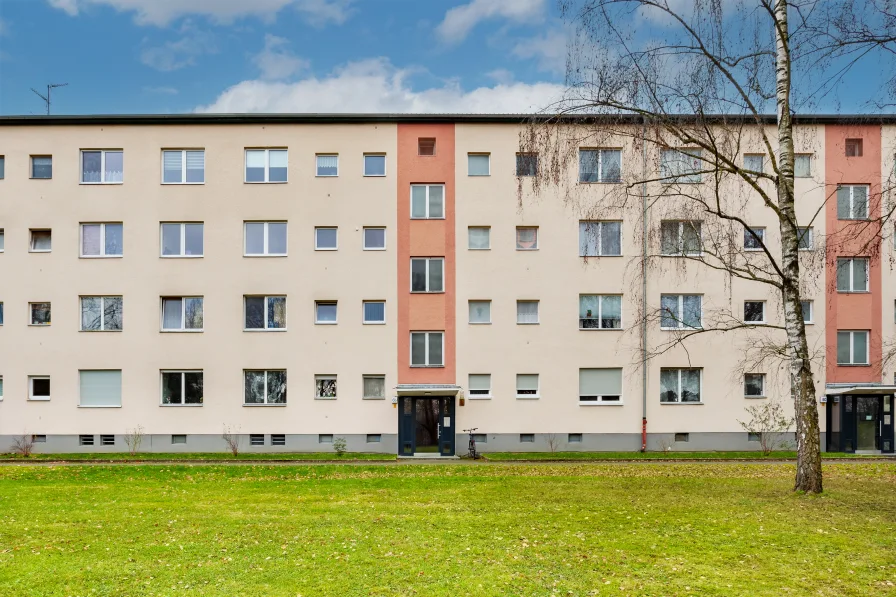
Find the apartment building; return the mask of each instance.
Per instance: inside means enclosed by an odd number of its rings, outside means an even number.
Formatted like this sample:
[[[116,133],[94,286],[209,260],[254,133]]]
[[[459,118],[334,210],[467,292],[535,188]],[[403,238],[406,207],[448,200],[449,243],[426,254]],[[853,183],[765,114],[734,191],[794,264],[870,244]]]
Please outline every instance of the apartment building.
[[[534,192],[530,178],[543,165],[538,155],[520,152],[521,115],[181,115],[143,116],[0,117],[0,450],[22,435],[34,435],[37,452],[124,451],[126,434],[140,428],[145,452],[225,451],[224,431],[240,436],[245,451],[332,451],[334,438],[345,438],[349,450],[451,456],[466,453],[466,429],[474,428],[481,451],[602,450],[758,450],[759,439],[741,426],[751,405],[779,399],[790,412],[787,369],[749,354],[780,323],[780,298],[769,285],[746,281],[687,258],[699,252],[708,232],[700,214],[667,212],[658,202],[613,202],[625,193],[627,172],[669,171],[695,156],[689,147],[647,152],[632,133],[577,147],[561,187]],[[808,262],[803,310],[816,367],[823,450],[893,452],[894,368],[890,358],[896,316],[893,234],[829,243],[848,223],[879,217],[888,204],[896,151],[896,118],[805,117],[798,119],[797,208]],[[740,230],[743,252],[774,245],[779,225],[746,184],[728,182],[727,196],[741,198],[750,231]],[[747,324],[743,329],[677,339],[721,313]],[[744,148],[744,165],[763,172],[762,146]],[[712,183],[684,168],[680,179],[695,188]]]

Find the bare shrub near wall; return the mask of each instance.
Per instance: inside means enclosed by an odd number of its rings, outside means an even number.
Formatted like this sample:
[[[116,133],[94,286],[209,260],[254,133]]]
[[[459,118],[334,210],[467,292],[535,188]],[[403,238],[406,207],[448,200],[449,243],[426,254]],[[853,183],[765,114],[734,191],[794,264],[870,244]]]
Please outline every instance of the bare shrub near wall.
[[[227,445],[228,448],[234,457],[238,456],[240,448],[240,427],[232,428],[228,425],[224,425],[222,437]]]
[[[561,444],[561,439],[557,434],[553,433],[548,433],[546,437],[547,444],[549,449],[552,454],[556,452],[559,448]]]
[[[33,451],[34,443],[34,435],[25,433],[14,438],[11,448],[10,448],[13,453],[23,457],[30,457]]]
[[[667,454],[671,451],[674,444],[674,439],[664,438],[659,441],[660,447],[664,454]]]
[[[344,456],[347,451],[347,440],[343,437],[335,437],[333,440],[333,447],[338,457]]]
[[[764,456],[768,456],[771,452],[789,447],[790,442],[783,436],[791,429],[794,422],[794,417],[788,417],[782,403],[776,398],[762,399],[761,403],[750,406],[745,409],[750,418],[746,421],[737,420],[742,428],[749,433],[758,434],[760,439],[760,448]]]
[[[128,447],[129,453],[132,457],[139,451],[144,437],[144,429],[141,425],[137,425],[136,427],[126,432],[124,436],[124,441]]]

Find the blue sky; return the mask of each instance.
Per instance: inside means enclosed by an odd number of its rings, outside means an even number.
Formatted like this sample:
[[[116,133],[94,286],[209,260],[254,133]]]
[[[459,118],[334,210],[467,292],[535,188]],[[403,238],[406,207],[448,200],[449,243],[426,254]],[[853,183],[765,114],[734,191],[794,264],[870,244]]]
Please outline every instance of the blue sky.
[[[29,90],[67,81],[69,86],[54,93],[54,114],[100,113],[172,113],[206,111],[507,112],[536,110],[561,97],[567,39],[553,0],[0,0],[0,114],[42,114],[43,102]],[[872,65],[857,72],[856,78],[874,76]],[[847,102],[835,107],[847,112],[862,109]]]

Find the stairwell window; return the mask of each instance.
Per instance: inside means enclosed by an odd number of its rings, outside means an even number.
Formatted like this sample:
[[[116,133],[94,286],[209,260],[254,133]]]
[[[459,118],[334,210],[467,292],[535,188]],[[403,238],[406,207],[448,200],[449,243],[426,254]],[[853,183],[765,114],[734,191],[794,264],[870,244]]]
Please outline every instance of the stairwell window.
[[[490,250],[490,227],[476,226],[470,226],[468,229],[468,249],[473,250]]]
[[[869,289],[869,258],[837,258],[837,265],[836,280],[838,292],[867,292]]]
[[[444,332],[411,332],[411,367],[444,367],[443,348],[444,336]]]
[[[704,167],[701,159],[702,151],[698,149],[691,149],[673,150],[662,150],[661,156],[660,173],[666,183],[699,183],[702,179],[702,171]]]
[[[445,189],[444,185],[411,185],[411,219],[445,219],[444,202],[444,197]]]
[[[470,300],[468,305],[469,311],[469,324],[491,324],[491,319],[490,312],[491,302],[490,300]]]
[[[579,182],[586,183],[616,183],[621,181],[621,149],[579,149]]]
[[[538,250],[538,227],[516,227],[516,250]]]
[[[764,154],[744,154],[744,169],[756,173],[764,173]]]
[[[621,329],[621,295],[580,295],[579,329],[585,330],[594,329]]]
[[[288,176],[288,149],[245,149],[245,183],[286,183]]]
[[[123,184],[123,150],[81,150],[81,184]]]
[[[702,369],[693,368],[685,369],[669,369],[663,368],[660,372],[660,388],[661,392],[660,399],[662,403],[701,403],[701,385]]]
[[[380,400],[385,399],[386,388],[385,383],[385,376],[381,375],[364,375],[362,378],[362,399],[369,400]]]
[[[611,256],[621,256],[621,221],[579,221],[579,256],[584,257]]]
[[[868,204],[869,188],[867,185],[842,185],[837,187],[837,218],[843,220],[867,220],[869,216],[869,208]]]
[[[490,176],[490,154],[486,153],[468,153],[468,176]]]
[[[863,153],[863,140],[860,138],[856,138],[852,139],[845,139],[845,153],[846,157],[862,157]]]
[[[661,329],[667,330],[688,329],[698,329],[702,327],[702,295],[661,295],[661,319],[660,323]]]
[[[667,256],[698,256],[702,254],[702,242],[701,238],[702,226],[701,221],[661,221],[661,254]]]
[[[798,241],[798,250],[804,251],[813,250],[814,248],[814,231],[813,227],[797,227]]]
[[[807,178],[811,177],[811,166],[812,158],[811,154],[796,154],[794,157],[794,176],[797,178]]]
[[[444,258],[411,258],[411,292],[416,293],[439,293],[444,292]]]
[[[123,257],[123,223],[82,223],[81,228],[81,258]]]
[[[837,330],[837,365],[869,365],[869,331],[865,330],[855,331],[845,331]]]
[[[204,150],[162,150],[162,184],[204,184],[205,156]]]
[[[579,372],[579,403],[585,405],[608,404],[620,404],[622,400],[622,368],[581,368]]]
[[[436,156],[436,138],[418,138],[418,156]]]

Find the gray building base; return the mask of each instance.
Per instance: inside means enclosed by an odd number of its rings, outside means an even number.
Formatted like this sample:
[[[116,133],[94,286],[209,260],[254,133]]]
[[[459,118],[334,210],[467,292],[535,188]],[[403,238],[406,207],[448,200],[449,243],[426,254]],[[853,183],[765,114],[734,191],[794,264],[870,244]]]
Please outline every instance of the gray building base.
[[[537,433],[533,434],[485,434],[486,441],[477,440],[477,451],[484,453],[493,452],[545,452],[549,451],[564,452],[597,452],[604,451],[635,452],[640,451],[642,439],[641,434],[587,433],[578,434],[558,433],[550,434]],[[750,441],[746,432],[693,432],[685,434],[663,433],[647,434],[647,451],[693,452],[702,451],[757,451],[761,449],[759,441]],[[468,452],[469,435],[459,433],[456,437],[456,453],[462,455]],[[780,449],[795,450],[795,434],[780,434],[786,445]],[[826,443],[822,436],[822,447]]]

